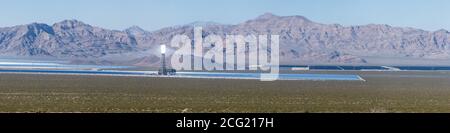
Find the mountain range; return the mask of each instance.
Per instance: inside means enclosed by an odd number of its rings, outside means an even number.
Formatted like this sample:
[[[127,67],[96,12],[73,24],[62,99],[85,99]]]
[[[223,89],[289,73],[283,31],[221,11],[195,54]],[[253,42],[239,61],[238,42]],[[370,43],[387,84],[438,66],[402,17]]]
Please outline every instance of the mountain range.
[[[204,35],[214,34],[222,36],[229,34],[240,34],[244,35],[251,34],[280,34],[280,60],[282,65],[315,64],[350,64],[369,65],[373,64],[382,65],[450,65],[450,34],[447,30],[429,31],[407,27],[394,27],[383,24],[374,24],[354,26],[344,26],[337,24],[325,24],[314,22],[302,16],[278,16],[270,13],[266,13],[253,19],[234,25],[221,24],[212,22],[195,22],[190,24],[169,27],[154,31],[146,31],[136,25],[124,30],[111,30],[90,25],[77,20],[65,20],[52,25],[37,23],[0,28],[0,57],[17,58],[33,58],[64,59],[76,64],[103,64],[149,66],[159,64],[159,44],[168,44],[173,36],[180,34],[185,34],[192,38],[194,26],[202,26]]]

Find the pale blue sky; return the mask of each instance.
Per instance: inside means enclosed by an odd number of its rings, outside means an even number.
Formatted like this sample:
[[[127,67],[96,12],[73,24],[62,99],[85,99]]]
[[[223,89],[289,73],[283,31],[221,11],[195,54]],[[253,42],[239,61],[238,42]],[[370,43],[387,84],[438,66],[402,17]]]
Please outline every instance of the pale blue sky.
[[[373,23],[380,24],[387,24],[395,26],[413,27],[427,30],[450,29],[450,0],[219,0],[105,0],[2,0],[0,7],[0,27],[37,22],[52,24],[67,19],[77,19],[93,25],[112,29],[121,30],[133,25],[139,26],[147,30],[154,30],[168,26],[178,25],[190,23],[196,21],[212,21],[227,24],[235,24],[253,18],[266,12],[270,12],[279,15],[302,15],[314,21],[322,23],[337,23],[345,25],[361,25]]]

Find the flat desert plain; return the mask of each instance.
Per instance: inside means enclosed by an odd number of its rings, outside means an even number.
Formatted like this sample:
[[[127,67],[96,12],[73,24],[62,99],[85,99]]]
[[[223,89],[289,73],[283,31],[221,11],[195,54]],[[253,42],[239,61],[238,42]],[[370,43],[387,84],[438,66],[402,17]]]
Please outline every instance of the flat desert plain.
[[[8,73],[0,73],[0,112],[372,112],[376,113],[393,112],[450,112],[450,72],[438,71],[400,71],[396,72],[378,71],[369,72],[361,71],[302,71],[294,73],[322,73],[345,74],[358,74],[367,81],[281,81],[265,82],[257,80],[227,79],[204,79],[149,77],[103,76],[79,75],[18,74]]]

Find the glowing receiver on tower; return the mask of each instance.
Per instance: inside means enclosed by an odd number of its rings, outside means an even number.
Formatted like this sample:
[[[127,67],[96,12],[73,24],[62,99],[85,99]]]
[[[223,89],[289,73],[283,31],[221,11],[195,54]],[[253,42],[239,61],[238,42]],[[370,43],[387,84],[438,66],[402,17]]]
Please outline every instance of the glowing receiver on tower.
[[[166,45],[161,45],[160,48],[162,54],[165,54],[166,52]]]

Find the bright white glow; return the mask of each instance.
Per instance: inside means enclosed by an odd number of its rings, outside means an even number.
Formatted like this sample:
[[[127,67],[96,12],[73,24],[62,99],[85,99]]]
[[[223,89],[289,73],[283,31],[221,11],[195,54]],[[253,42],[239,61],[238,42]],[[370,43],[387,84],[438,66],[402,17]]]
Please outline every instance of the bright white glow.
[[[161,50],[161,52],[163,55],[166,51],[166,45],[162,45],[160,46]]]

